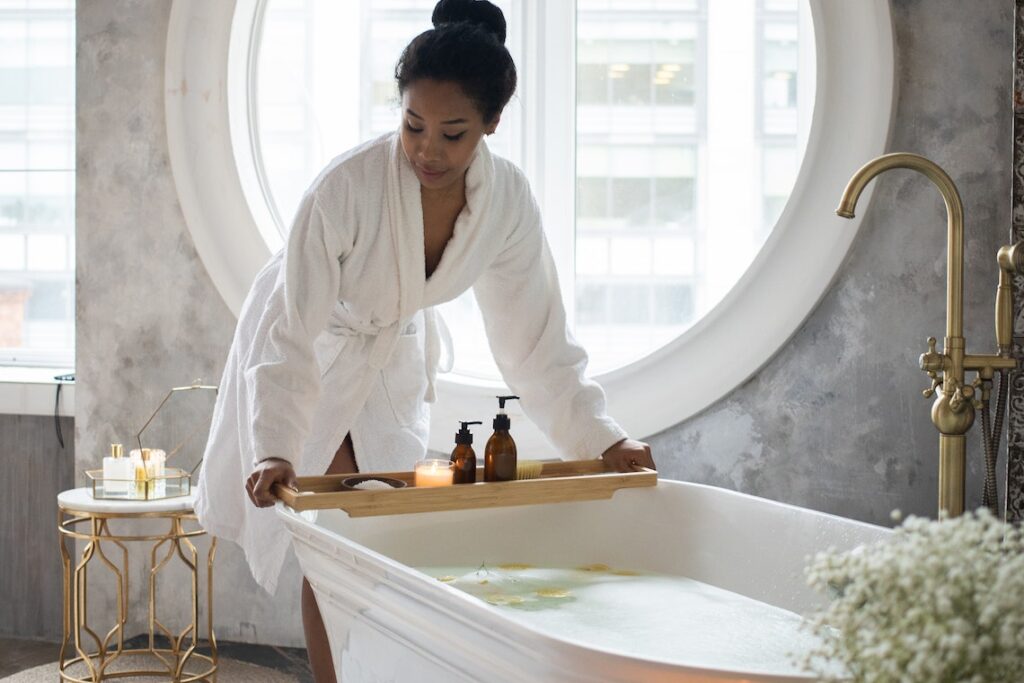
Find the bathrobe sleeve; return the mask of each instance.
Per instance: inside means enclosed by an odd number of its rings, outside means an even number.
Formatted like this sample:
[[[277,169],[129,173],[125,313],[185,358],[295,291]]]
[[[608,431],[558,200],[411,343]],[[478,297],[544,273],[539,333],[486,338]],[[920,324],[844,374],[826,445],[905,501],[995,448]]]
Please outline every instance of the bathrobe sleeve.
[[[311,190],[302,200],[285,245],[278,277],[262,312],[248,355],[243,361],[243,371],[248,390],[248,424],[239,427],[250,430],[253,464],[272,457],[288,460],[298,469],[303,445],[309,431],[312,417],[321,389],[320,371],[314,353],[313,342],[323,329],[339,295],[341,263],[347,250],[340,230],[351,217],[336,211],[328,222],[315,191]]]
[[[605,395],[600,385],[584,376],[588,358],[586,352],[575,340],[568,329],[554,262],[543,231],[539,208],[524,177],[518,176],[517,221],[499,255],[473,286],[481,309],[490,347],[503,378],[511,390],[521,397],[520,403],[528,417],[539,426],[561,452],[575,459],[597,458],[611,445],[627,437],[625,431],[606,414]]]

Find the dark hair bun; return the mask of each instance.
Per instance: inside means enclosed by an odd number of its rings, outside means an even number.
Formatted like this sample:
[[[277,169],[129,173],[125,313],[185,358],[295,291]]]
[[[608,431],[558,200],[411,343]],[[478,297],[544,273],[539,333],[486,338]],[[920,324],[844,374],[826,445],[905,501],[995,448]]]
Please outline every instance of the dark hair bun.
[[[462,22],[466,22],[477,25],[495,36],[500,44],[504,44],[506,37],[506,23],[503,13],[497,6],[486,0],[440,0],[435,7],[431,18],[435,29],[443,24],[452,24]]]
[[[499,7],[485,0],[440,0],[435,7],[432,17],[434,28],[420,33],[406,46],[394,70],[399,93],[404,93],[410,84],[421,79],[457,83],[466,95],[473,101],[485,122],[490,123],[496,121],[516,90],[517,74],[513,59],[504,44],[506,36],[506,21]]]

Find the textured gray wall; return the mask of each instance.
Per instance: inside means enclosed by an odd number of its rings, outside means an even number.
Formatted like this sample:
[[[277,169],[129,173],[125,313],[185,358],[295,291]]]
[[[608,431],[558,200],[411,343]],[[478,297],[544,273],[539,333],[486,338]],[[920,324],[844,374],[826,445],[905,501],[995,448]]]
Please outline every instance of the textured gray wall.
[[[915,365],[927,336],[944,334],[945,217],[938,193],[921,178],[903,170],[882,176],[858,238],[832,289],[787,346],[754,378],[702,414],[652,438],[663,476],[708,483],[869,521],[886,522],[892,507],[929,515],[936,506],[937,437],[928,417],[929,403],[918,395],[927,382]],[[164,45],[170,2],[98,0],[80,4],[78,23],[78,364],[76,437],[79,469],[96,464],[111,439],[128,440],[169,386],[197,378],[218,379],[234,323],[197,256],[178,205],[167,156],[162,94]],[[960,186],[967,214],[965,327],[969,350],[993,348],[992,311],[996,278],[995,253],[1009,231],[1012,4],[1009,0],[897,0],[893,3],[897,46],[898,104],[890,149],[922,153],[944,166]],[[218,554],[218,637],[284,644],[302,643],[297,606],[298,568],[290,563],[277,598],[263,596],[251,581],[236,549],[226,543]],[[970,504],[980,501],[976,446],[973,442]]]
[[[77,15],[77,345],[76,420],[77,471],[99,466],[112,440],[128,444],[172,386],[186,385],[198,377],[218,383],[235,322],[204,269],[186,227],[178,202],[168,157],[163,94],[164,52],[171,1],[94,0],[79,3]],[[225,542],[218,550],[215,575],[217,636],[224,639],[292,645],[303,642],[298,607],[299,574],[296,563],[290,566],[292,581],[284,581],[276,598],[267,597],[251,579],[239,549]],[[142,561],[149,558],[136,547],[131,585],[136,604],[144,607]],[[113,587],[104,585],[92,603],[97,611],[102,601],[113,615]],[[139,612],[129,633],[142,629]]]

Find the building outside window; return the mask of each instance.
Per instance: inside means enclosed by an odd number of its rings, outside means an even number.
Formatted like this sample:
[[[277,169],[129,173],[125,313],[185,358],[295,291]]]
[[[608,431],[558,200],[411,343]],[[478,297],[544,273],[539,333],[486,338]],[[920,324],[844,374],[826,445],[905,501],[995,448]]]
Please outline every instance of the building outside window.
[[[0,0],[0,365],[70,367],[74,362],[75,47],[75,0]]]
[[[778,220],[785,205],[799,169],[801,124],[800,93],[798,89],[800,81],[799,3],[795,0],[760,0],[758,10],[758,42],[761,78],[759,132],[762,145],[762,203],[761,224],[763,234],[767,234]]]
[[[575,333],[591,355],[593,369],[598,372],[634,361],[683,332],[696,314],[695,299],[702,275],[701,244],[697,220],[699,156],[704,139],[706,56],[706,23],[702,1],[622,3],[605,0],[579,0],[577,13],[576,118]]]

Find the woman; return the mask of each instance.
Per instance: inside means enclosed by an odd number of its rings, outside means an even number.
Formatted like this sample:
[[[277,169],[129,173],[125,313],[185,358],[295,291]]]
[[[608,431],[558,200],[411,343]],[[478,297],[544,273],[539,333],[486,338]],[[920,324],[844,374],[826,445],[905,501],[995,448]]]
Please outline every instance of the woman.
[[[286,551],[285,531],[270,509],[273,483],[291,483],[297,473],[407,470],[426,453],[430,402],[440,351],[433,308],[474,286],[494,357],[509,387],[522,398],[523,411],[571,458],[601,458],[618,470],[654,465],[648,445],[632,440],[606,413],[602,388],[585,377],[586,355],[567,331],[554,265],[543,234],[539,212],[523,173],[508,161],[491,155],[482,137],[493,133],[516,86],[516,70],[505,45],[505,20],[499,8],[484,0],[441,0],[431,17],[435,28],[416,37],[403,52],[395,71],[402,102],[402,128],[339,156],[316,179],[302,201],[285,246],[258,275],[244,305],[221,385],[194,508],[207,531],[241,544],[256,580],[273,593]],[[313,593],[304,580],[302,596],[303,621],[312,669],[317,681],[335,680],[327,639]],[[243,480],[251,503],[241,493]]]

